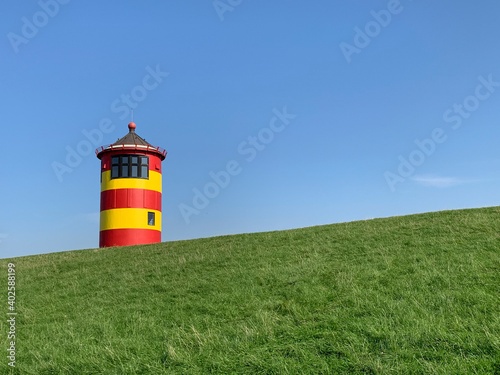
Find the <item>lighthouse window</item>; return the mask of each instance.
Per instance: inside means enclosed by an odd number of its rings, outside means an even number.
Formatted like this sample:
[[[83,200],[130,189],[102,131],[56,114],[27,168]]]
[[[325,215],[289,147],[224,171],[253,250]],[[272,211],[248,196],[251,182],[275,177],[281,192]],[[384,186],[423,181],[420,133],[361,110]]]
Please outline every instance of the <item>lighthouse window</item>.
[[[153,212],[148,212],[148,225],[153,226],[155,225],[155,213]]]
[[[136,177],[137,179],[138,175],[138,165],[132,165],[132,172],[131,177]]]
[[[149,179],[149,157],[145,156],[129,155],[121,155],[112,157],[111,164],[111,179],[122,178],[138,178]]]

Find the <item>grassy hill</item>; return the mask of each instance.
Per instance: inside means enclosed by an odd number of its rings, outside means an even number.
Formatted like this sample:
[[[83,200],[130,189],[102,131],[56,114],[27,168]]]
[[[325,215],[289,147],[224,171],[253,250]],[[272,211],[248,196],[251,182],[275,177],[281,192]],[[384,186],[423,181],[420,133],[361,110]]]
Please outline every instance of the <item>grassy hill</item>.
[[[16,267],[17,315],[16,332],[16,369],[11,371],[5,353],[0,358],[0,373],[6,374],[325,374],[500,374],[500,207],[451,211],[331,225],[286,231],[239,235],[129,247],[76,251],[0,260],[0,275],[7,289],[7,264],[12,261]],[[8,349],[6,318],[0,320],[1,347]],[[3,311],[8,312],[7,297],[4,291]]]

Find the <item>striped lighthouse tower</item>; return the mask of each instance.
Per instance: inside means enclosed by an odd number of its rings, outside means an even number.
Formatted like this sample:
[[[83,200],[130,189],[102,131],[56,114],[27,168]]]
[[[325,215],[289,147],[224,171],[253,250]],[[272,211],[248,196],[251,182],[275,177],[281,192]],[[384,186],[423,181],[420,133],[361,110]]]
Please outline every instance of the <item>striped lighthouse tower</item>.
[[[135,133],[136,125],[132,122],[128,124],[129,133],[111,145],[99,147],[96,151],[96,155],[101,161],[101,196],[100,219],[100,234],[99,247],[123,246],[161,242],[161,201],[162,185],[161,162],[165,159],[167,152],[163,149],[151,145]]]

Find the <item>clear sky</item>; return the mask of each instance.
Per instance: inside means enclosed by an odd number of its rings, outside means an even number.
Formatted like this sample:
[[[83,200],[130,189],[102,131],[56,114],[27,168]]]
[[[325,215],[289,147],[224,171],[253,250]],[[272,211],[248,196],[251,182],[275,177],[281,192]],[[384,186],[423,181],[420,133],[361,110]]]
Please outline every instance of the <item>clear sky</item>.
[[[42,0],[38,2],[5,2],[0,17],[1,185],[0,258],[97,247],[99,227],[100,163],[93,152],[97,146],[112,143],[126,134],[132,106],[138,135],[169,152],[163,164],[163,241],[238,233],[276,230],[440,210],[499,205],[500,199],[500,22],[500,3],[496,0],[442,0],[361,1],[305,0],[106,1]]]

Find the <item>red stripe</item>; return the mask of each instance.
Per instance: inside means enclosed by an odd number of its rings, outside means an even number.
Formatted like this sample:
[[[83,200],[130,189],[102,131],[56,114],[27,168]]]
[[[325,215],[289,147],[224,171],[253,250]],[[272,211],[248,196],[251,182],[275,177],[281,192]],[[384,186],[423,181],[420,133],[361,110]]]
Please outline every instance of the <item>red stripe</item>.
[[[145,229],[113,229],[100,232],[99,247],[125,246],[145,244],[156,243],[161,242],[161,232],[157,230]]]
[[[101,211],[118,208],[142,208],[161,211],[161,193],[157,191],[142,189],[112,189],[112,190],[101,191]]]
[[[156,156],[157,155],[136,151],[132,151],[126,150],[128,151],[111,151],[104,154],[101,159],[101,172],[103,172],[111,170],[111,156],[122,155],[130,155],[149,156],[149,170],[154,171],[161,173],[161,161],[160,157]]]

